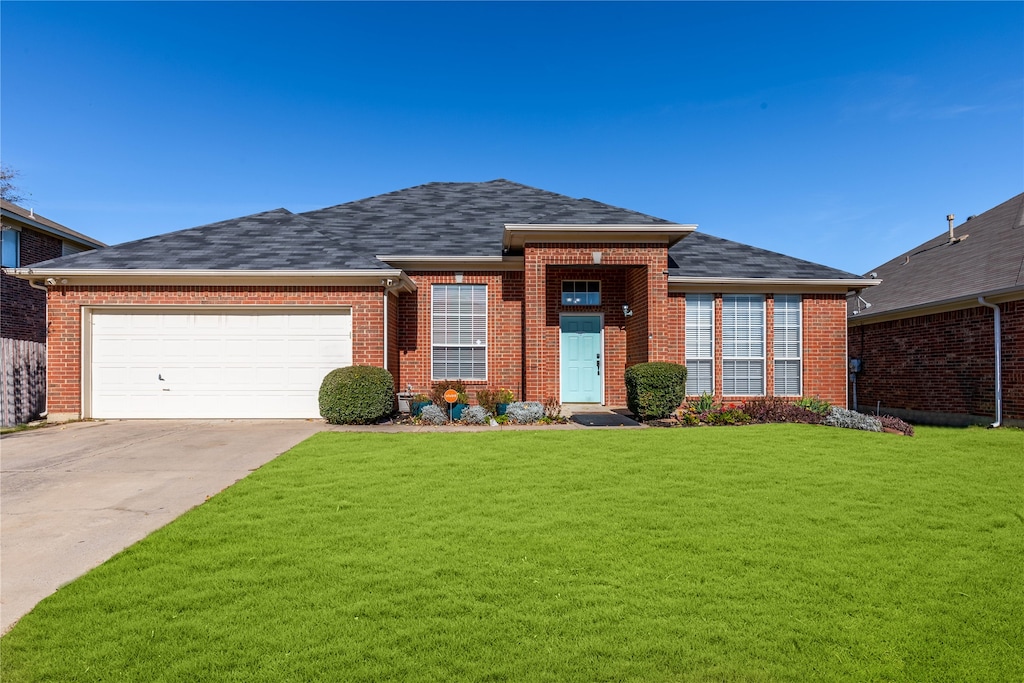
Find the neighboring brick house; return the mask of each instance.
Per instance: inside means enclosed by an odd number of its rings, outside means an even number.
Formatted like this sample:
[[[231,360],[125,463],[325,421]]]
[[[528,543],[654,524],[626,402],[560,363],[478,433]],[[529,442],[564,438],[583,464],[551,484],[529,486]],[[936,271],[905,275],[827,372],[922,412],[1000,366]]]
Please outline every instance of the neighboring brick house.
[[[2,229],[2,272],[0,276],[0,336],[3,340],[3,385],[0,389],[3,405],[1,410],[3,427],[32,419],[44,410],[44,395],[45,353],[33,348],[32,344],[44,345],[46,341],[46,292],[32,287],[28,281],[10,276],[6,271],[71,254],[106,246],[102,243],[9,202],[0,199],[0,225]],[[32,389],[38,384],[39,392]]]
[[[1024,193],[953,228],[936,237],[876,268],[875,275],[882,284],[849,300],[850,356],[861,362],[861,370],[856,376],[856,397],[851,383],[851,401],[864,411],[881,410],[916,422],[942,424],[995,423],[1000,415],[1004,424],[1024,425]],[[1000,390],[997,394],[996,349],[996,312],[991,306],[999,306]]]
[[[426,392],[437,379],[463,379],[470,390],[510,388],[522,399],[624,405],[624,369],[643,361],[674,361],[689,365],[689,393],[708,392],[732,401],[755,395],[816,395],[842,405],[846,399],[846,295],[874,283],[845,272],[696,232],[694,228],[587,199],[576,199],[503,180],[480,183],[432,183],[298,215],[282,209],[171,233],[49,262],[18,277],[59,282],[49,287],[50,349],[49,412],[55,417],[315,417],[319,381],[329,369],[353,363],[388,367],[400,388]]]

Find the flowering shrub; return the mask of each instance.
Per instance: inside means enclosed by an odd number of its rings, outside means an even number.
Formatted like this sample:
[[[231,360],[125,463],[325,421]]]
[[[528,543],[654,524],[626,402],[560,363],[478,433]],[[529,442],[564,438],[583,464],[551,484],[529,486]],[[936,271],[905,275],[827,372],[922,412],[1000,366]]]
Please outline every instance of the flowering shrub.
[[[828,426],[856,429],[875,432],[882,432],[882,424],[878,418],[870,416],[854,411],[832,406],[828,414],[822,423]]]
[[[733,407],[721,408],[719,410],[707,413],[705,419],[707,424],[714,425],[728,425],[747,424],[752,421],[751,416],[739,408]]]
[[[742,407],[735,404],[722,405],[712,395],[705,393],[698,399],[689,402],[676,411],[675,416],[680,423],[686,426],[713,425],[729,425],[746,424],[751,422],[751,417],[744,411]]]
[[[544,417],[544,406],[538,402],[513,402],[507,408],[506,415],[509,421],[521,424],[529,424],[537,421]]]
[[[513,392],[506,388],[502,388],[495,393],[495,402],[501,404],[509,404],[515,401],[515,396]]]

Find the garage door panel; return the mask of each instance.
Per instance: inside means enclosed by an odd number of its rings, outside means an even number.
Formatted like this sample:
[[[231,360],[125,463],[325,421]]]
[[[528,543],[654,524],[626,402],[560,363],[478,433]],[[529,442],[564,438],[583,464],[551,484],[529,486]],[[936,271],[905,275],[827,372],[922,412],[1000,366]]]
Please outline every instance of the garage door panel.
[[[351,315],[347,311],[332,313],[93,313],[92,413],[93,417],[319,417],[317,397],[321,381],[328,371],[351,364]]]

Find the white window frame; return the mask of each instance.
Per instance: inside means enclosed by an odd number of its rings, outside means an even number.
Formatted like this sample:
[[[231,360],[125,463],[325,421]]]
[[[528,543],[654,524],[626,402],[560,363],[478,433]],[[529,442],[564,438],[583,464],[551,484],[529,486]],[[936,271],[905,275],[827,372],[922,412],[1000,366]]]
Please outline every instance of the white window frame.
[[[774,376],[773,387],[773,394],[777,396],[802,396],[803,365],[802,360],[802,329],[803,317],[802,310],[803,296],[798,294],[774,295],[773,333]],[[779,378],[783,373],[779,372],[780,365],[795,365],[797,376],[797,387],[795,393],[785,391],[785,385],[780,392]],[[796,340],[795,356],[791,351],[792,336],[795,332]],[[789,314],[795,312],[796,317],[795,324],[788,320]],[[786,313],[780,316],[780,310]]]
[[[563,306],[600,306],[602,297],[601,284],[600,280],[563,280],[561,284],[561,297],[560,301]],[[565,300],[566,290],[566,285],[574,285],[573,293],[580,293],[586,295],[593,293],[589,291],[589,285],[597,284],[597,302],[587,302],[585,296],[583,301],[576,300],[568,302]],[[581,291],[576,288],[577,285],[585,285],[584,289]]]
[[[477,381],[487,381],[488,370],[487,349],[488,314],[487,307],[487,284],[450,284],[432,284],[431,291],[431,376],[433,381],[452,380]],[[468,349],[478,352],[482,349],[483,361],[483,372],[480,376],[473,373],[457,372],[457,377],[445,372],[443,377],[436,372],[437,366],[435,360],[439,349],[446,350],[446,357],[452,349]],[[473,311],[465,312],[451,309],[453,304],[449,295],[453,291],[471,291],[475,289],[481,293],[483,304],[483,313]],[[443,322],[447,328],[451,328],[454,320],[456,332],[464,336],[467,330],[472,338],[454,342],[449,339],[439,344],[437,338],[439,334],[438,323]],[[461,359],[455,363],[460,366],[464,364],[476,365],[478,361],[473,360],[465,361]],[[474,308],[478,302],[471,297],[470,308]],[[446,367],[453,363],[446,359]],[[464,325],[468,320],[468,330]]]
[[[685,363],[688,369],[687,376],[686,396],[696,396],[705,393],[714,394],[715,364],[714,354],[715,342],[714,328],[715,324],[715,298],[713,294],[687,294],[685,305]],[[699,368],[707,368],[707,378],[700,377],[695,371]],[[708,313],[704,320],[699,319],[701,313]],[[705,379],[704,383],[699,381]]]
[[[2,231],[2,258],[2,267],[15,268],[20,266],[20,231],[5,227]],[[12,256],[9,260],[8,256]]]
[[[722,379],[724,396],[765,396],[766,374],[766,360],[765,356],[766,344],[765,296],[758,294],[724,294],[722,305],[722,349],[723,366]],[[730,309],[735,305],[736,311],[740,311],[740,304],[744,304],[745,319],[753,324],[730,324],[730,318],[733,314]],[[753,391],[749,385],[754,376],[749,370],[752,366],[760,369],[760,387]],[[748,384],[747,391],[738,390],[737,384],[741,379]],[[748,315],[755,309],[755,304],[759,304],[759,315]],[[730,347],[745,347],[745,353],[740,353]],[[738,371],[740,367],[746,367],[748,371],[741,376]]]

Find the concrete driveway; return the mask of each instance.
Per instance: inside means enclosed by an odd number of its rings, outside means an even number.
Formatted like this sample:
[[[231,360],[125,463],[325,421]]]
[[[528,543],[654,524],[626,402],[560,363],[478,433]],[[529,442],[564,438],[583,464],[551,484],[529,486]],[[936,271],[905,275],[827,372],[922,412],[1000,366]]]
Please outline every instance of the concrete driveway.
[[[16,621],[61,586],[93,568],[313,434],[326,428],[321,421],[285,420],[232,420],[190,421],[136,420],[73,423],[5,435],[0,442],[0,633],[8,631]]]

